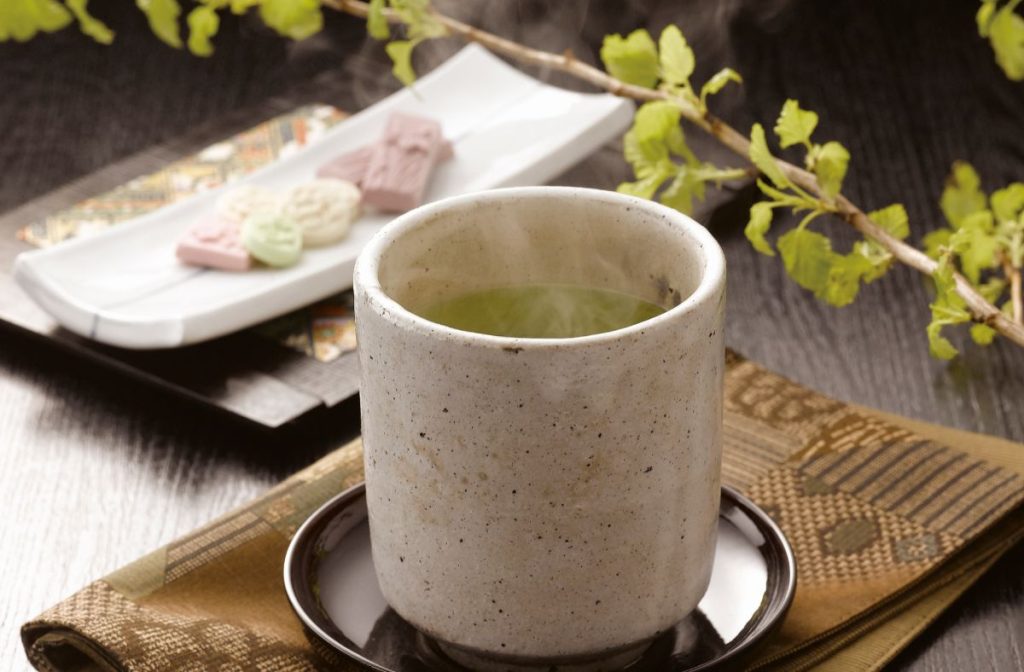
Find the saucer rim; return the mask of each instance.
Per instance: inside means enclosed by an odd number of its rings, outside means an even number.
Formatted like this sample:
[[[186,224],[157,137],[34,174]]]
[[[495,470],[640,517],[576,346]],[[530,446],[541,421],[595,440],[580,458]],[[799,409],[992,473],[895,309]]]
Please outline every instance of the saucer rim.
[[[719,669],[727,669],[729,664],[744,658],[764,642],[767,637],[779,628],[794,599],[797,582],[797,564],[791,544],[779,525],[759,506],[733,487],[721,484],[722,501],[731,500],[731,504],[752,520],[765,537],[761,546],[771,546],[774,552],[762,554],[777,559],[776,566],[767,567],[768,576],[775,576],[775,587],[770,584],[765,588],[766,604],[755,617],[757,622],[746,632],[741,631],[737,636],[741,641],[720,656],[691,667],[676,669],[672,668],[670,672],[704,672]],[[344,645],[322,628],[308,611],[297,593],[296,585],[301,574],[296,565],[300,550],[305,547],[311,529],[316,528],[323,519],[350,500],[365,492],[365,480],[346,489],[329,499],[308,516],[298,528],[289,542],[283,564],[283,582],[290,607],[304,625],[324,643],[349,658],[380,672],[396,672],[389,668]],[[719,517],[724,517],[720,506]]]
[[[781,559],[776,567],[768,567],[767,572],[770,577],[775,569],[777,585],[773,593],[782,598],[772,600],[766,585],[767,606],[755,625],[744,635],[742,631],[737,637],[743,637],[741,642],[717,658],[677,672],[701,672],[705,670],[728,669],[729,663],[740,660],[750,654],[780,627],[793,602],[797,585],[797,563],[791,544],[780,526],[760,506],[731,486],[722,484],[723,500],[728,497],[763,530],[767,528],[764,545],[773,545],[775,552],[771,557]]]

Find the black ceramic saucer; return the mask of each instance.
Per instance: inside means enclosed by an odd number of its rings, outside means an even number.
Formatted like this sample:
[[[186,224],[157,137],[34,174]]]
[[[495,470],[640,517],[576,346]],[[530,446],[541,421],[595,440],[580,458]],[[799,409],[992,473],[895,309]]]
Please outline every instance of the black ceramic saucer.
[[[342,653],[380,672],[427,672],[464,670],[448,658],[432,640],[417,631],[388,607],[381,594],[375,575],[371,554],[364,488],[361,484],[328,501],[303,524],[290,544],[285,560],[284,579],[291,606],[312,633]],[[695,612],[658,637],[640,660],[629,666],[629,672],[689,672],[733,669],[778,627],[790,604],[795,590],[796,570],[793,552],[778,526],[757,506],[731,489],[723,486],[716,553],[710,586]]]

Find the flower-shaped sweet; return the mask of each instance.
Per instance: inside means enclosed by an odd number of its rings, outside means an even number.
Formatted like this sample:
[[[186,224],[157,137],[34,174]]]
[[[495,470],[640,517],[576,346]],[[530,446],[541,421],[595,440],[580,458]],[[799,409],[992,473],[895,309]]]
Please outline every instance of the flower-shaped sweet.
[[[360,213],[361,192],[355,185],[347,181],[329,178],[320,178],[294,187],[288,194],[281,209],[281,214],[295,222],[301,231],[304,246],[324,245],[338,241],[347,235],[353,223]]]
[[[289,266],[297,262],[301,255],[302,245],[302,234],[297,224],[291,219],[277,212],[262,211],[249,215],[243,223],[241,233],[242,243],[253,257],[271,266],[280,267]]]
[[[268,188],[247,184],[243,184],[224,193],[217,201],[216,208],[219,215],[242,224],[249,215],[259,212],[277,212],[281,206],[281,196],[276,192]]]

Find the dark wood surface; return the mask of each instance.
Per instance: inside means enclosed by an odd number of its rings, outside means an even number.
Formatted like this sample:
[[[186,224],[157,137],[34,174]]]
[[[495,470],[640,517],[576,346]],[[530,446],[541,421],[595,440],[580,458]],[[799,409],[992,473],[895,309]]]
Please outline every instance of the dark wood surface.
[[[822,113],[819,137],[843,140],[855,157],[846,191],[858,202],[875,208],[900,199],[911,214],[915,237],[938,222],[937,194],[952,159],[972,160],[990,189],[1024,175],[1024,87],[1007,82],[973,29],[974,2],[740,2],[732,0],[679,8],[679,3],[631,3],[623,10],[567,2],[547,11],[539,2],[461,3],[458,11],[474,21],[539,46],[572,49],[590,59],[602,33],[647,24],[659,29],[667,20],[680,20],[702,59],[697,78],[723,64],[734,65],[746,76],[745,97],[733,92],[719,102],[724,115],[743,129],[755,118],[771,123],[784,97],[794,96]],[[15,631],[20,623],[87,583],[250,498],[359,431],[353,400],[270,431],[161,391],[8,328],[0,330],[0,494],[5,520],[0,542],[0,657],[12,669],[27,669]],[[184,135],[202,139],[204,125],[246,127],[270,111],[317,99],[355,109],[393,89],[377,46],[364,43],[357,22],[332,17],[325,35],[302,45],[287,44],[248,21],[225,21],[216,58],[204,62],[167,49],[153,39],[133,11],[116,12],[114,3],[93,3],[120,33],[114,47],[99,47],[70,32],[24,45],[0,45],[0,211],[4,211],[145,149]],[[906,415],[1024,441],[1024,350],[998,343],[949,365],[930,360],[924,335],[928,296],[921,278],[901,268],[866,290],[855,305],[839,311],[821,305],[785,278],[779,262],[752,253],[741,233],[749,189],[716,210],[709,222],[726,250],[729,266],[728,344],[765,365],[832,396]],[[1024,669],[1024,547],[1018,547],[890,666],[895,670],[936,671]],[[562,181],[613,187],[623,168],[610,151],[601,153]],[[441,44],[427,49],[426,59],[439,60],[456,45]]]

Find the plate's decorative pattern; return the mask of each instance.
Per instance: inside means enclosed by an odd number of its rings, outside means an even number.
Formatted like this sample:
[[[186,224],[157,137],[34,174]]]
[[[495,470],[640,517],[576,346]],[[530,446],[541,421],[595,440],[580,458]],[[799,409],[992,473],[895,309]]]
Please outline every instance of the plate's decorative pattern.
[[[210,189],[235,181],[319,138],[324,131],[346,118],[346,114],[329,105],[309,105],[273,118],[225,140],[215,143],[156,172],[136,178],[105,193],[89,198],[16,231],[18,238],[38,247],[47,247],[77,236],[101,230]],[[252,328],[258,333],[324,363],[355,349],[355,331],[351,292],[346,292]]]
[[[351,291],[347,291],[272,320],[253,328],[258,333],[276,340],[286,346],[323,362],[329,362],[344,354],[356,350],[356,337],[354,315],[353,296]]]
[[[80,202],[67,209],[25,226],[16,233],[18,238],[36,246],[47,247],[78,235],[105,229],[117,223],[134,218],[183,199],[234,181],[280,158],[284,158],[309,143],[314,142],[328,129],[347,117],[343,112],[329,105],[313,105],[302,107],[264,122],[232,137],[209,146],[194,154],[174,162],[156,172],[136,178],[107,192]]]

